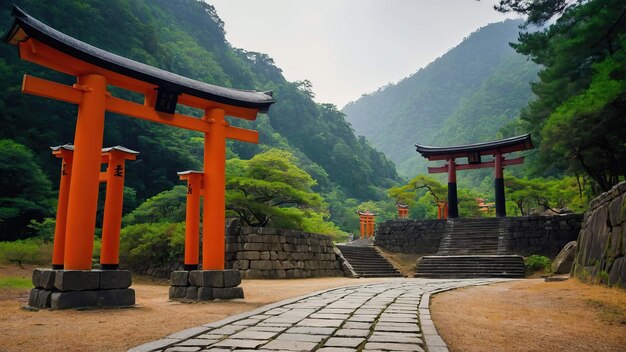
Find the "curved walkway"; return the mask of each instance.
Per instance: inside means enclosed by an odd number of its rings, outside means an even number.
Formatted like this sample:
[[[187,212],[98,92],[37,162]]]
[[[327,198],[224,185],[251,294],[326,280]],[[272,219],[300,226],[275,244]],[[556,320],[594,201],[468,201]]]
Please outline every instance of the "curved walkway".
[[[488,284],[505,280],[495,279],[432,280],[426,279],[398,279],[389,282],[334,288],[275,303],[216,322],[185,330],[131,349],[132,352],[147,351],[257,351],[319,351],[323,352],[364,351],[427,351],[434,352],[449,351],[437,332],[430,317],[429,302],[431,294],[465,286]]]

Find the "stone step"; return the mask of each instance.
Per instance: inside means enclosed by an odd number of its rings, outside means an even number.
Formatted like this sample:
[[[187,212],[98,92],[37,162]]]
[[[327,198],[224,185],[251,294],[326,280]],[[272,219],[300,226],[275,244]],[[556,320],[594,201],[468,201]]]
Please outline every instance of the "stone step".
[[[392,265],[387,262],[375,261],[352,261],[350,262],[353,266],[357,265],[366,266],[380,266],[393,267]]]
[[[477,234],[455,233],[450,235],[447,239],[462,240],[490,240],[499,238],[499,234],[488,235],[482,234]]]
[[[381,256],[375,248],[370,246],[355,246],[337,245],[337,247],[342,253],[344,257],[351,265],[356,273],[363,277],[402,277],[401,273],[390,264],[385,258]]]
[[[367,273],[359,274],[360,276],[365,278],[370,277],[403,277],[403,275],[398,272],[393,272],[395,273]]]
[[[485,267],[463,266],[451,266],[427,267],[421,266],[417,268],[416,273],[442,272],[463,272],[468,273],[477,272],[509,272],[522,273],[522,274],[526,271],[513,265],[512,266],[487,268]]]
[[[486,273],[465,274],[449,273],[438,273],[434,274],[422,273],[416,273],[416,277],[422,278],[439,279],[457,279],[480,278],[523,278],[526,276],[521,275],[506,273]]]
[[[464,256],[423,256],[417,265],[416,272],[416,277],[441,278],[459,278],[482,277],[503,277],[517,278],[524,277],[525,269],[522,257],[518,256],[504,255],[500,256],[496,255],[485,256],[469,255]]]

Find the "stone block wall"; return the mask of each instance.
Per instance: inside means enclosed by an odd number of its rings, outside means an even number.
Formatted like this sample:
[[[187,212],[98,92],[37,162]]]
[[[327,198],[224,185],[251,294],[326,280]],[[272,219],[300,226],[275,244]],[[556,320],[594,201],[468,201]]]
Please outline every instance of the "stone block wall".
[[[578,248],[572,273],[581,280],[626,288],[626,182],[622,182],[590,202],[590,210],[585,214],[583,225],[578,238]]]
[[[535,216],[513,217],[506,219],[509,237],[508,240],[508,248],[512,253],[524,256],[529,256],[534,254],[547,256],[551,258],[556,257],[559,252],[568,242],[576,240],[581,228],[581,223],[583,218],[583,214],[563,214],[565,215],[547,216]]]
[[[282,229],[238,227],[238,222],[234,221],[228,225],[226,240],[226,268],[239,270],[243,278],[254,279],[305,278],[311,277],[334,276],[344,276],[340,264],[336,256],[332,239],[324,235]]]
[[[431,255],[437,252],[446,224],[446,220],[424,220],[396,219],[394,220],[388,220],[378,225],[378,227],[374,241],[375,245],[392,252],[403,253],[409,253],[427,255]]]
[[[538,216],[516,217],[506,218],[502,223],[508,233],[508,251],[514,254],[526,256],[534,254],[543,255],[554,258],[558,253],[568,242],[576,240],[581,227],[583,214],[568,214],[548,217]],[[383,222],[378,227],[374,241],[375,245],[392,252],[432,255],[436,254],[442,237],[445,232],[447,223],[445,220],[422,220],[396,219]],[[456,222],[463,221],[463,218],[454,220]],[[494,231],[500,230],[494,227]]]

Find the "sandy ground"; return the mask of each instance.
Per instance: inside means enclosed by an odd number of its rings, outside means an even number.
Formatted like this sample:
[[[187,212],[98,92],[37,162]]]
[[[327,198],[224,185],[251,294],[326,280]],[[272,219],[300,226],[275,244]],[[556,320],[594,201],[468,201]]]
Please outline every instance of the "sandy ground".
[[[431,314],[436,327],[452,351],[626,351],[626,290],[587,285],[573,279],[562,282],[548,282],[538,279],[459,289],[436,295],[431,301]]]
[[[546,283],[541,280],[518,281],[456,290],[436,295],[431,302],[433,319],[440,333],[452,351],[626,351],[626,290],[606,288],[582,284],[575,280],[563,282]],[[168,285],[165,281],[156,282],[146,278],[135,278],[133,283],[137,296],[137,308],[103,310],[27,311],[20,309],[27,301],[28,289],[0,289],[0,351],[60,350],[65,351],[123,351],[130,347],[161,338],[171,333],[228,317],[266,304],[328,288],[384,281],[389,279],[360,279],[332,278],[289,280],[245,280],[242,285],[247,299],[227,302],[211,302],[187,304],[167,301]],[[30,277],[33,268],[20,269],[16,267],[0,266],[0,276],[15,276]]]
[[[177,331],[215,321],[274,302],[328,288],[384,281],[389,279],[366,279],[326,278],[287,280],[244,280],[242,284],[246,298],[243,300],[221,301],[187,304],[168,300],[168,285],[167,281],[155,282],[146,278],[135,278],[132,286],[136,291],[137,308],[100,310],[28,311],[20,309],[28,300],[28,289],[0,289],[0,351],[23,351],[46,350],[69,351],[124,351],[131,347],[163,337]],[[0,276],[14,276],[31,277],[33,267],[20,270],[16,267],[5,266],[0,268]]]

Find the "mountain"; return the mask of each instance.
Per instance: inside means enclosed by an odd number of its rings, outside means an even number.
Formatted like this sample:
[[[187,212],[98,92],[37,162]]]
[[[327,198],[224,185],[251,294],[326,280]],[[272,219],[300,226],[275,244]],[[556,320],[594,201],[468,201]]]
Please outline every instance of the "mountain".
[[[400,174],[408,176],[426,172],[424,159],[416,154],[413,144],[440,145],[451,145],[484,141],[496,138],[499,130],[518,115],[520,109],[526,106],[532,95],[529,83],[537,78],[538,66],[513,50],[508,43],[516,41],[521,20],[507,20],[500,23],[491,24],[477,30],[457,46],[414,74],[394,84],[388,85],[371,94],[366,94],[345,106],[342,111],[357,133],[367,138],[374,146],[397,164]]]
[[[231,121],[232,124],[260,131],[260,145],[228,141],[228,157],[248,159],[260,152],[272,147],[290,150],[298,159],[299,165],[317,180],[315,191],[326,195],[327,202],[352,198],[360,201],[384,198],[385,190],[399,180],[394,165],[363,138],[358,138],[337,107],[313,102],[309,82],[288,82],[269,55],[232,47],[225,38],[224,25],[214,7],[202,0],[57,0],[43,2],[39,0],[0,0],[0,28],[8,30],[11,20],[12,2],[39,20],[67,34],[102,49],[194,79],[220,86],[261,91],[272,90],[277,102],[271,107],[269,114],[259,116],[255,122]],[[51,156],[49,146],[72,143],[77,107],[67,103],[21,94],[22,75],[27,74],[72,85],[73,78],[18,59],[16,47],[0,44],[0,140],[10,140],[27,147],[24,155],[33,155],[34,163],[54,185],[58,184],[60,163]],[[131,210],[146,199],[182,183],[175,172],[202,168],[202,134],[107,113],[104,140],[104,146],[122,145],[141,153],[137,161],[127,163],[125,212]],[[15,201],[9,196],[5,187],[0,187],[0,222],[3,221],[5,205]],[[112,94],[132,100],[140,98],[134,93],[111,88]],[[199,111],[181,106],[178,111],[199,117]],[[0,185],[13,185],[12,181],[0,174]],[[12,204],[5,209],[16,209]]]

